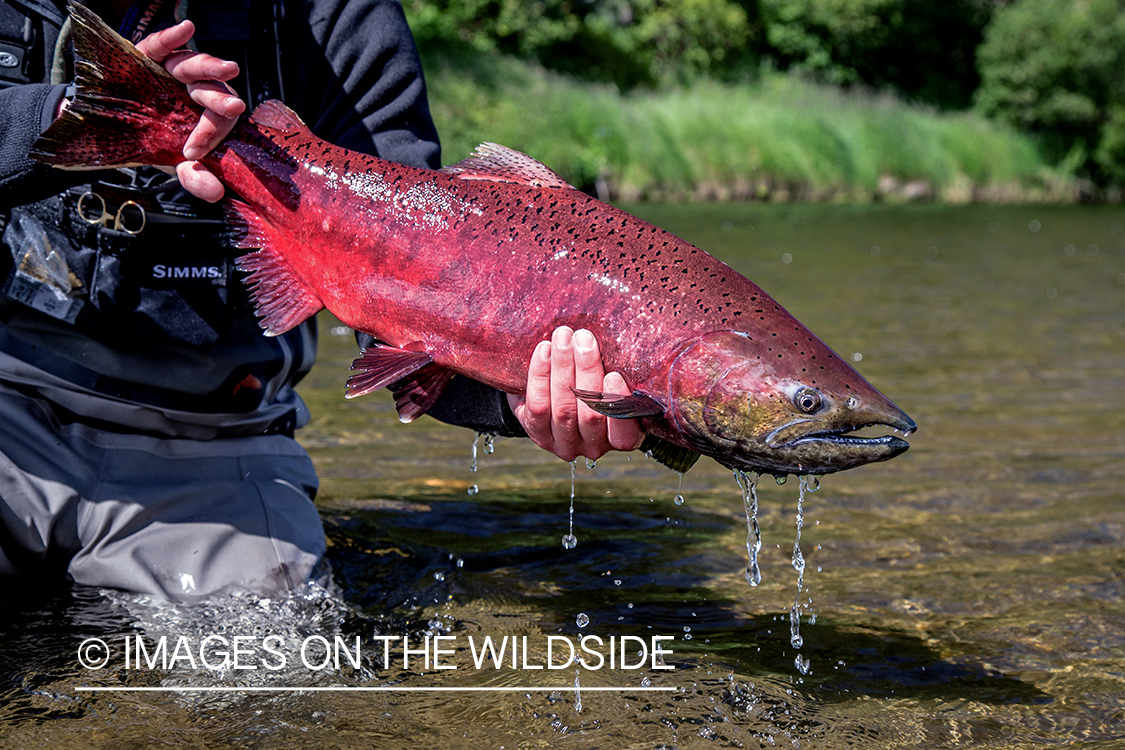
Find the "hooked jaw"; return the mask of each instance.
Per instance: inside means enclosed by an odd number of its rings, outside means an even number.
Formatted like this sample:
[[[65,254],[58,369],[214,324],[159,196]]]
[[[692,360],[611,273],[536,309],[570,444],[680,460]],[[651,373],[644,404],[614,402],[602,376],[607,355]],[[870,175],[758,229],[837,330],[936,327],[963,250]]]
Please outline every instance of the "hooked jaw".
[[[882,419],[858,422],[835,426],[826,426],[811,421],[788,425],[773,433],[765,440],[780,468],[799,474],[827,474],[871,463],[889,460],[905,452],[910,446],[905,440],[894,435],[883,435],[871,437],[855,435],[858,430],[874,427],[885,427],[905,437],[917,430],[916,422],[895,407],[898,413]],[[800,434],[795,434],[801,426]]]

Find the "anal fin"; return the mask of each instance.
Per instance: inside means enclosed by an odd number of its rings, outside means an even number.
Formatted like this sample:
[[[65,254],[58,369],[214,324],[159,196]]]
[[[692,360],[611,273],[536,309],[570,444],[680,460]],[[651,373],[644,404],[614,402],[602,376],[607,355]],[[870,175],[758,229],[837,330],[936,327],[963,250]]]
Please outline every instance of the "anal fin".
[[[436,402],[455,373],[431,361],[407,377],[390,385],[401,422],[408,423],[427,412]]]
[[[413,351],[377,344],[361,351],[361,356],[353,362],[351,369],[358,372],[348,378],[346,397],[353,398],[370,393],[402,380],[432,363],[432,358],[424,351]]]
[[[239,258],[235,262],[239,269],[249,274],[246,280],[256,307],[261,326],[269,336],[275,336],[286,332],[323,309],[324,305],[313,289],[298,275],[272,238],[275,231],[249,205],[240,201],[230,200],[226,204],[226,221],[232,232],[233,246],[245,249],[259,248],[255,251]]]
[[[646,435],[640,447],[641,451],[660,463],[680,473],[686,473],[696,462],[700,457],[699,453],[676,445],[651,435]]]

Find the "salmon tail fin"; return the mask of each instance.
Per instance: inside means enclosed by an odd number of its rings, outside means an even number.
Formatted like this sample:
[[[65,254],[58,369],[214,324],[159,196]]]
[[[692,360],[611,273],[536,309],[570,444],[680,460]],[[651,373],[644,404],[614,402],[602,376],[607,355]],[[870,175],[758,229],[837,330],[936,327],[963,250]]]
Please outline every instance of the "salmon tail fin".
[[[63,113],[38,139],[30,152],[31,158],[66,169],[98,169],[145,165],[172,166],[184,160],[183,146],[204,111],[191,100],[185,86],[111,29],[93,12],[72,0],[69,4],[76,52],[76,96]]]

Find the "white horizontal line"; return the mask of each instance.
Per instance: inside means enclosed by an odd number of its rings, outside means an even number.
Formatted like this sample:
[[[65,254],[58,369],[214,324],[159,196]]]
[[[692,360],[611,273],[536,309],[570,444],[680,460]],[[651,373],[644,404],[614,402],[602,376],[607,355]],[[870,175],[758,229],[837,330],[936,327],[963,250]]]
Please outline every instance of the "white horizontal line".
[[[531,687],[417,687],[395,686],[357,686],[327,687],[321,686],[299,687],[275,687],[265,686],[231,687],[208,686],[194,687],[113,687],[77,686],[74,690],[85,692],[513,692],[568,691],[576,690],[572,684],[563,686]],[[578,687],[581,692],[659,692],[676,691],[677,687]]]

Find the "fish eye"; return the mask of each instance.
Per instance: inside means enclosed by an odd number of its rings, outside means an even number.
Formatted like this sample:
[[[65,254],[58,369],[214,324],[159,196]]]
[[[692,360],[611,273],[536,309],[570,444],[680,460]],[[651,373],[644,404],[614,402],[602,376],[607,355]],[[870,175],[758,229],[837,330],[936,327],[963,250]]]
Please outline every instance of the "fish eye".
[[[808,387],[800,389],[794,396],[794,403],[802,412],[810,414],[814,413],[820,409],[822,405],[822,398],[820,393],[815,389]]]

